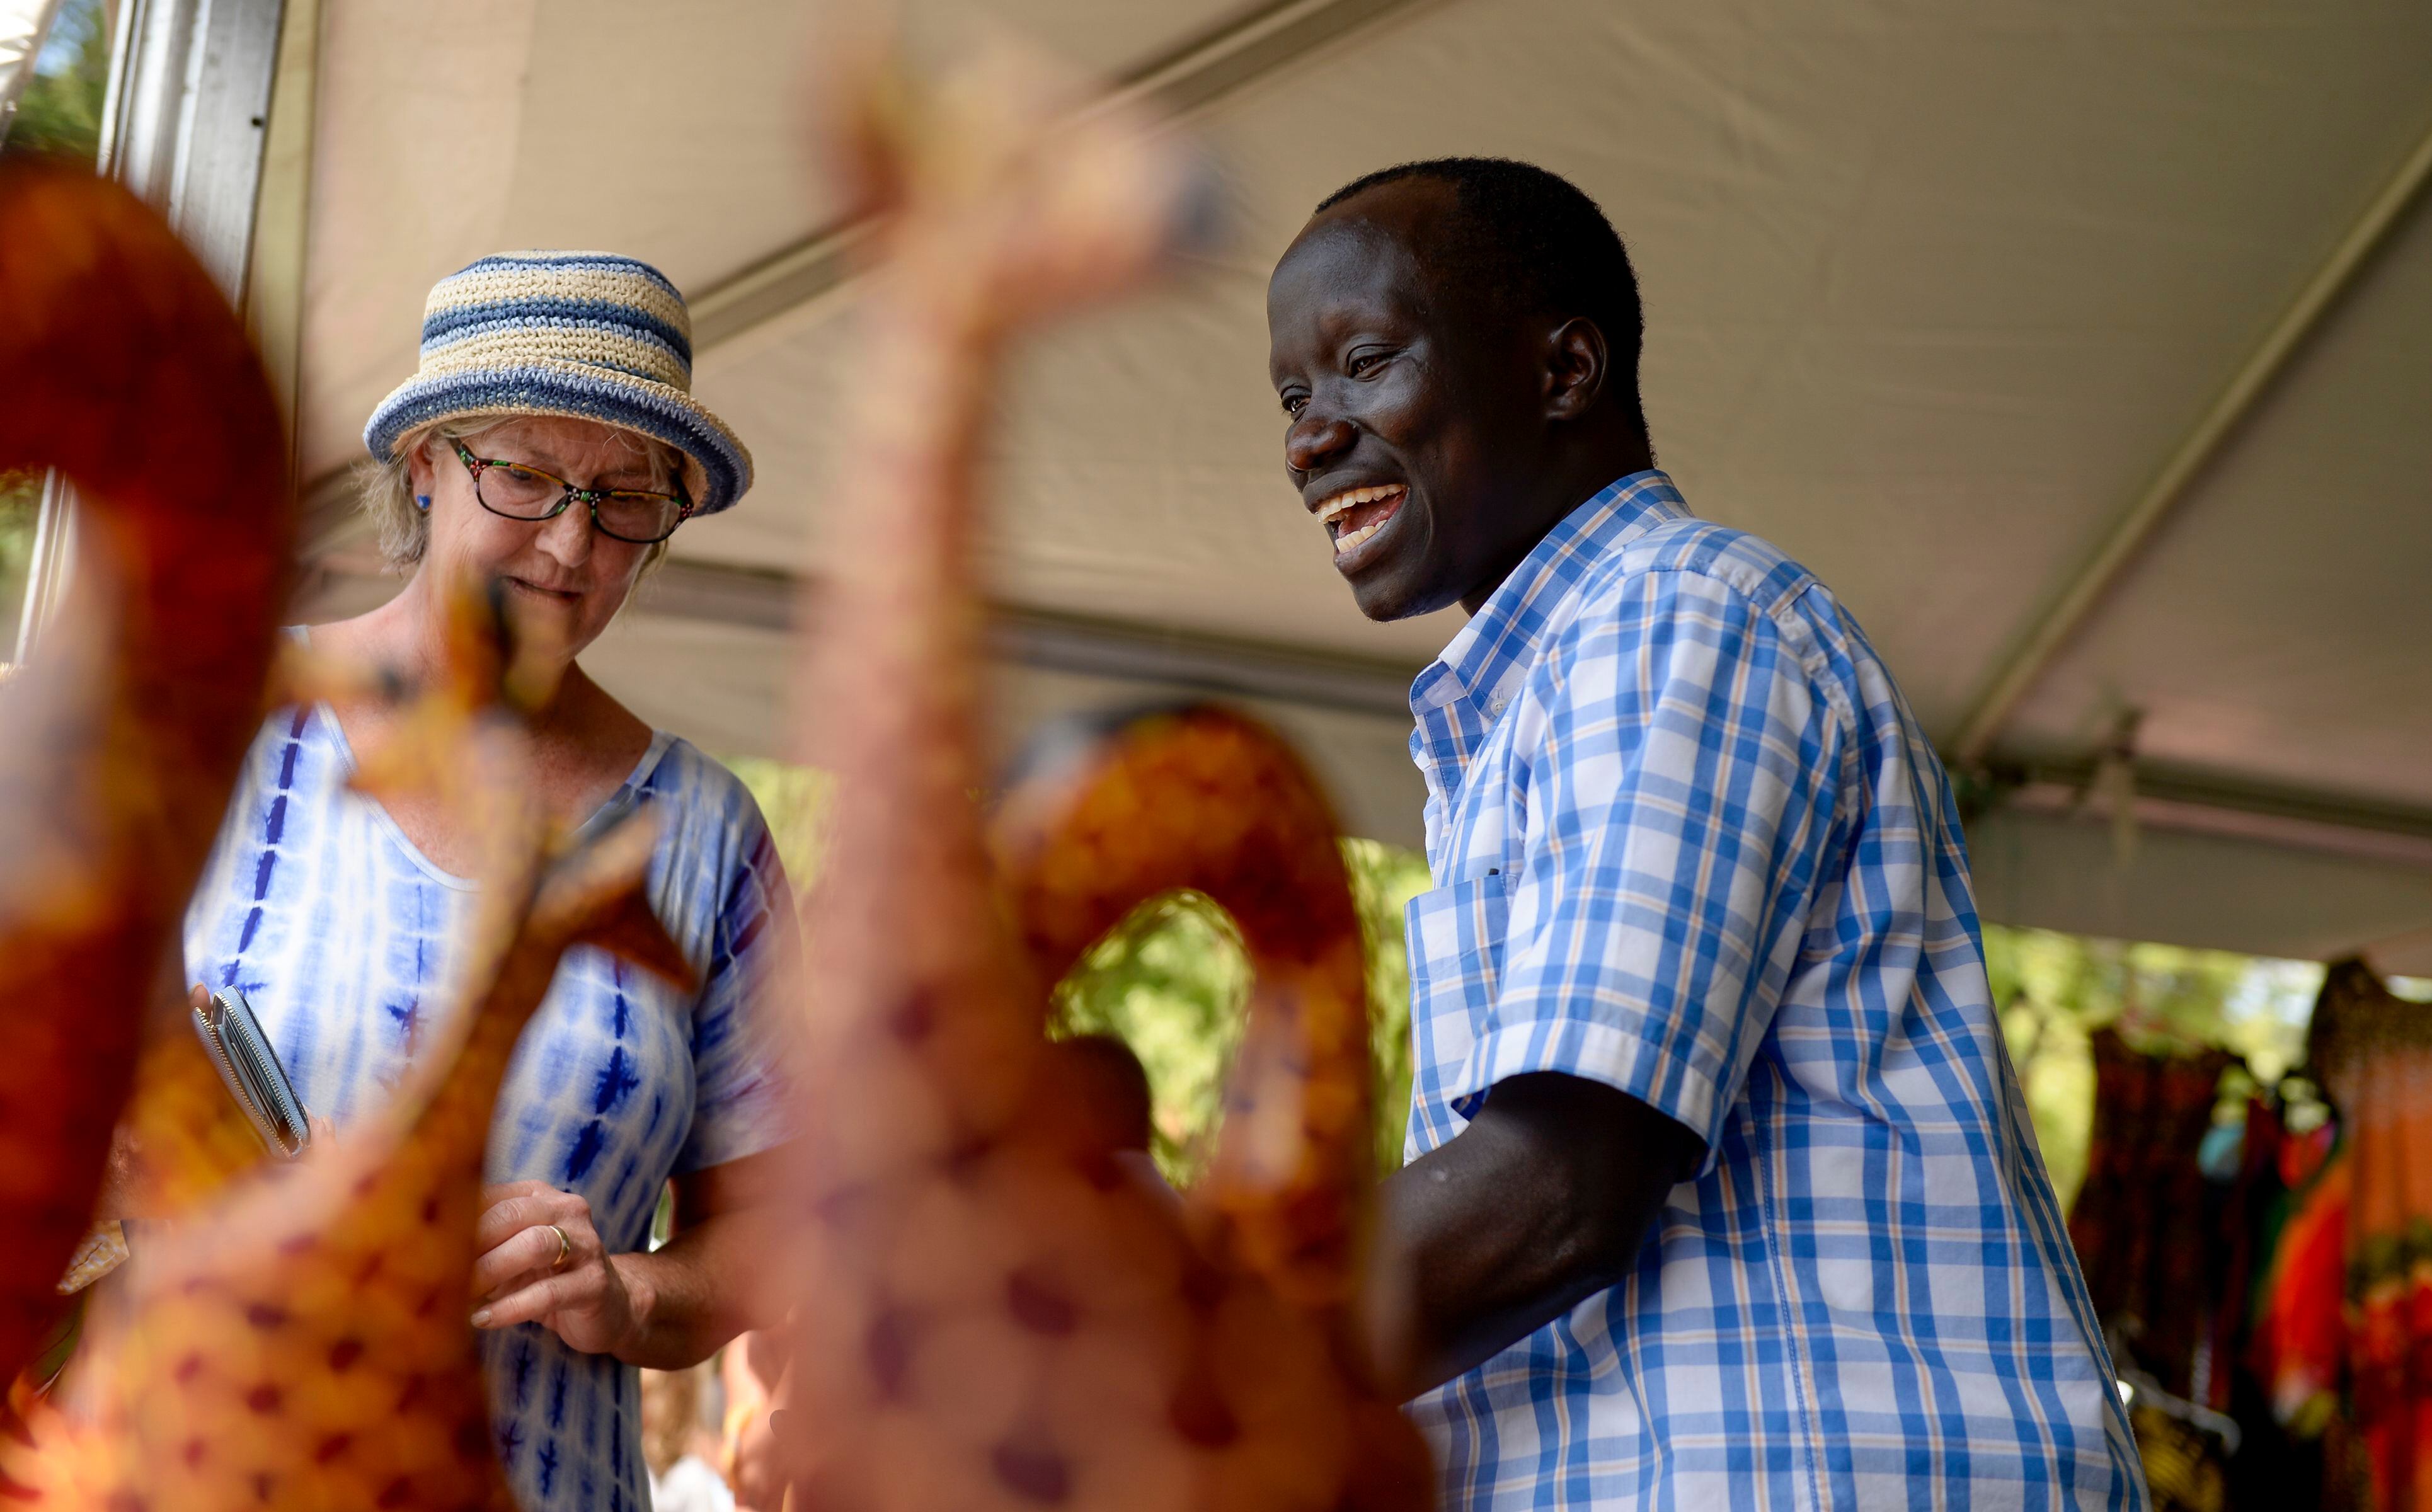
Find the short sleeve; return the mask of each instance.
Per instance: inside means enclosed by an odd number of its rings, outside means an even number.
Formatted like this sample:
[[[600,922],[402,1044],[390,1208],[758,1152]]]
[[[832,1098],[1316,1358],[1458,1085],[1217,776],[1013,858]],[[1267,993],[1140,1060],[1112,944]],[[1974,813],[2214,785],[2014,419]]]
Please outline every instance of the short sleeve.
[[[1703,1138],[1711,1169],[1725,1121],[1788,980],[1832,832],[1845,726],[1818,692],[1782,628],[1735,588],[1690,572],[1636,574],[1559,635],[1514,708],[1528,789],[1523,874],[1512,882],[1500,983],[1454,1096],[1474,1098],[1508,1076],[1557,1070],[1610,1084],[1680,1122]]]
[[[683,1174],[753,1154],[781,1143],[792,1134],[775,993],[797,925],[789,888],[767,825],[748,798],[734,864],[712,933],[710,959],[694,1013],[691,1046],[695,1082],[695,1112],[689,1134],[677,1156],[673,1171]]]

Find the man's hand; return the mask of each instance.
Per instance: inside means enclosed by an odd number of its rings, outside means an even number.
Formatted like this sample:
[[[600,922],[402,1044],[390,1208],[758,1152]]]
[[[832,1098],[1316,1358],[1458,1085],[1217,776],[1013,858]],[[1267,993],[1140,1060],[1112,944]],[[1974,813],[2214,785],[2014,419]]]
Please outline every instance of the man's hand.
[[[533,1180],[485,1187],[485,1209],[477,1226],[477,1241],[483,1251],[474,1268],[474,1292],[479,1303],[470,1319],[479,1328],[497,1329],[532,1321],[543,1322],[570,1348],[588,1353],[617,1352],[638,1331],[637,1319],[647,1309],[633,1295],[628,1274],[605,1250],[584,1198]]]
[[[1629,1275],[1672,1187],[1694,1173],[1704,1155],[1702,1140],[1680,1123],[1604,1084],[1555,1072],[1516,1076],[1494,1085],[1474,1121],[1452,1140],[1387,1181],[1362,1319],[1376,1385],[1391,1400],[1404,1400],[1474,1367]]]

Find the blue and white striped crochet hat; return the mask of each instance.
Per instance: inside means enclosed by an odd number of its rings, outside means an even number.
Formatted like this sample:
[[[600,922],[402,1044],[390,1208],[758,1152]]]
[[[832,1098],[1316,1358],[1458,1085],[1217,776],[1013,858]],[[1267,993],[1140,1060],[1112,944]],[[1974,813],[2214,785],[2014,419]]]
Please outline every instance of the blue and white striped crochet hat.
[[[691,396],[690,317],[682,295],[661,273],[638,260],[600,252],[522,251],[485,257],[434,285],[426,303],[418,372],[377,406],[364,429],[364,443],[376,459],[391,461],[402,437],[431,423],[466,417],[567,416],[616,426],[666,442],[686,458],[684,487],[696,513],[713,513],[734,505],[752,482],[752,459],[733,431]]]

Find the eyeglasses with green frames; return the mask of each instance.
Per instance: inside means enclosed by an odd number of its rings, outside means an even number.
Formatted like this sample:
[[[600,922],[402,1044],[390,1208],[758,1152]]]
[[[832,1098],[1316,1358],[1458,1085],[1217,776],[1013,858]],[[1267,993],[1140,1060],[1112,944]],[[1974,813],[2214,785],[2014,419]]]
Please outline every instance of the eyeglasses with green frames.
[[[680,493],[584,489],[525,463],[476,457],[460,442],[452,442],[453,449],[473,479],[477,498],[485,510],[503,517],[534,523],[551,519],[578,501],[587,507],[594,527],[611,538],[633,544],[654,544],[665,540],[695,511],[691,501]]]

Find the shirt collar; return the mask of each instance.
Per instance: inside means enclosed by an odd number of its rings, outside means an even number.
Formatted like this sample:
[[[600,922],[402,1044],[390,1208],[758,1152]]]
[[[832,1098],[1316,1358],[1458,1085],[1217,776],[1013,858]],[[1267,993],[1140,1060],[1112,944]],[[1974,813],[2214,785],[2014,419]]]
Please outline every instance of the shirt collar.
[[[1604,487],[1556,524],[1412,683],[1410,699],[1415,716],[1464,697],[1496,712],[1531,664],[1550,616],[1596,560],[1657,524],[1690,513],[1668,474],[1651,468],[1623,477]]]

